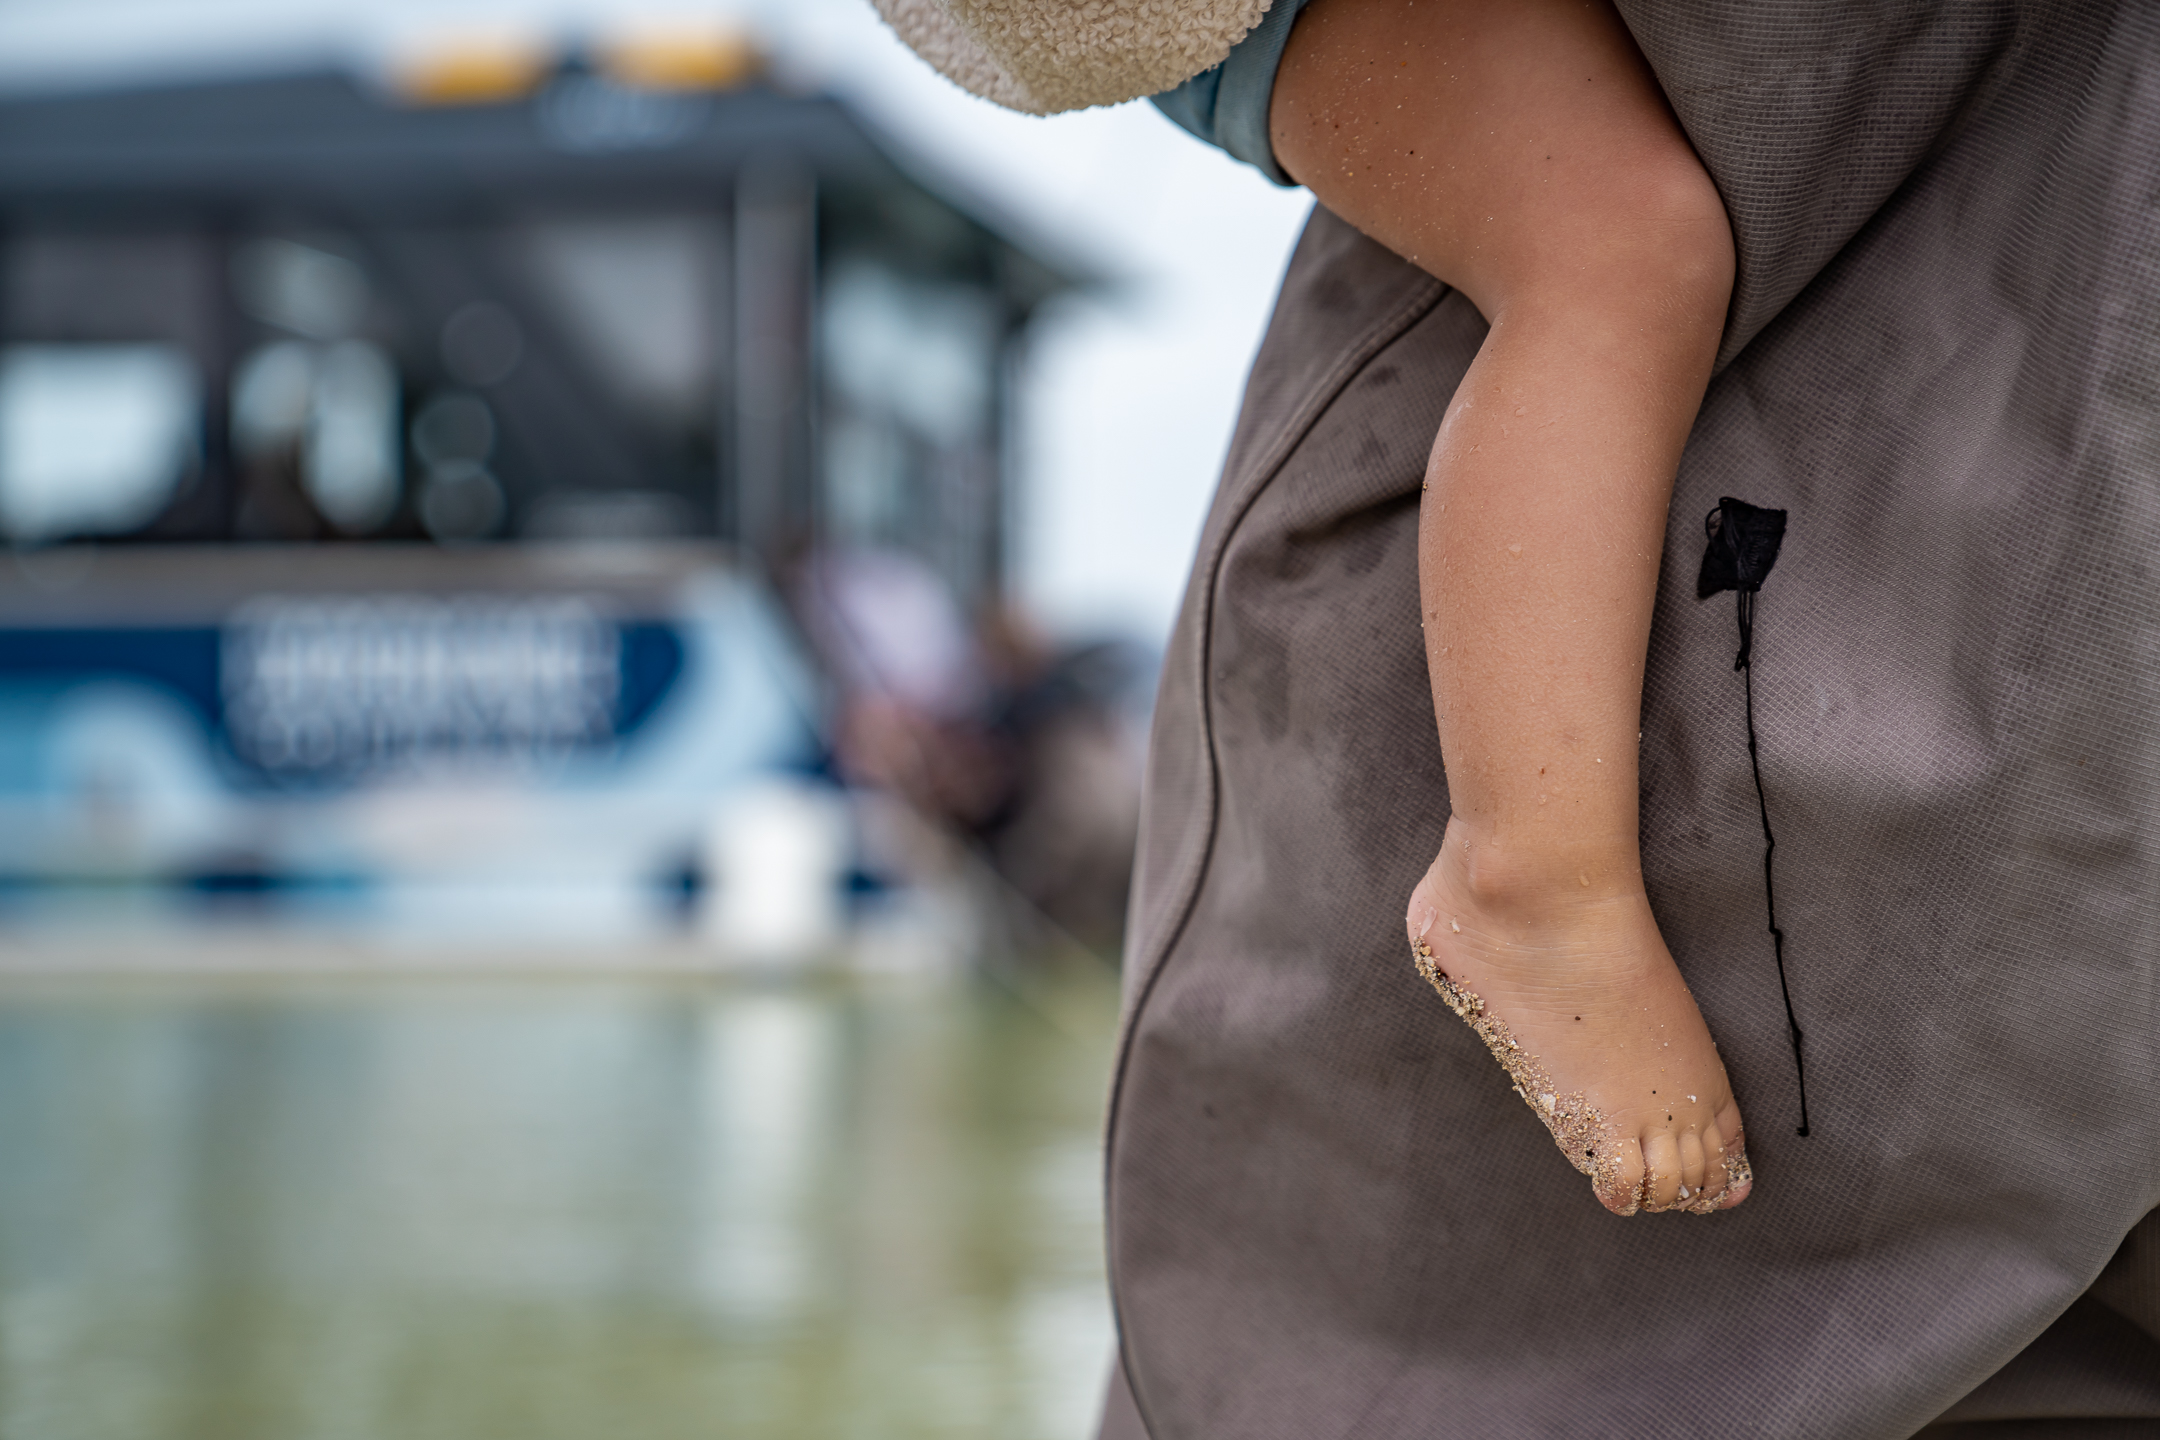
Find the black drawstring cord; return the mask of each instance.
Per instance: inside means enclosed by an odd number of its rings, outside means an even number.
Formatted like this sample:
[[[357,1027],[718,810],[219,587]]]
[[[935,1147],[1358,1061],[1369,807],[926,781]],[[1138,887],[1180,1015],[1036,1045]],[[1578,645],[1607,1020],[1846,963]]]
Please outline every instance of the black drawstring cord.
[[[1776,922],[1773,865],[1775,845],[1759,763],[1757,738],[1753,715],[1751,658],[1754,590],[1737,591],[1738,617],[1741,644],[1734,668],[1743,674],[1749,755],[1765,843],[1763,861],[1768,928],[1771,934],[1797,1078],[1800,1111],[1799,1136],[1806,1137],[1810,1132],[1806,1097],[1802,1031],[1795,1016],[1783,959],[1783,934]]]
[[[1702,598],[1728,587],[1735,591],[1740,645],[1733,669],[1743,674],[1748,750],[1765,844],[1763,863],[1767,914],[1797,1079],[1800,1111],[1799,1136],[1809,1136],[1802,1030],[1796,1019],[1783,957],[1783,934],[1776,921],[1773,864],[1775,845],[1761,773],[1752,697],[1752,646],[1755,596],[1777,557],[1785,529],[1786,512],[1764,510],[1727,497],[1706,517],[1705,528],[1710,541],[1697,591]]]

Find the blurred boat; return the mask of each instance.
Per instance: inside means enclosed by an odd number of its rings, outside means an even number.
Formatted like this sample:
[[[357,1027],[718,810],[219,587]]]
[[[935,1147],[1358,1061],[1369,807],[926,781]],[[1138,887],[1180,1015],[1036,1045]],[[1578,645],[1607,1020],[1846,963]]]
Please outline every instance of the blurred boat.
[[[586,894],[593,914],[661,910],[739,873],[713,924],[751,948],[800,948],[826,932],[852,864],[826,768],[831,685],[775,600],[769,578],[809,551],[871,546],[915,557],[973,614],[997,608],[1004,576],[1006,394],[1015,352],[1040,306],[1092,277],[945,182],[927,178],[841,103],[773,85],[747,44],[435,56],[376,83],[330,72],[0,98],[0,535],[14,548],[0,564],[0,887],[23,899],[57,886],[151,884],[216,895],[488,892],[507,897],[473,912],[547,928],[552,905]]]
[[[0,874],[16,885],[149,880],[224,894],[412,885],[662,891],[697,873],[714,814],[743,787],[793,774],[810,785],[821,754],[816,680],[765,594],[710,544],[510,545],[466,552],[416,545],[161,547],[40,552],[0,569]]]
[[[922,556],[972,605],[994,596],[1002,574],[1006,393],[1011,359],[1038,307],[1090,278],[943,183],[927,184],[839,101],[782,92],[743,71],[701,89],[647,69],[536,68],[490,92],[456,69],[405,92],[331,73],[0,99],[0,530],[20,544],[96,536],[140,542],[720,538],[764,566],[805,543],[890,544]]]

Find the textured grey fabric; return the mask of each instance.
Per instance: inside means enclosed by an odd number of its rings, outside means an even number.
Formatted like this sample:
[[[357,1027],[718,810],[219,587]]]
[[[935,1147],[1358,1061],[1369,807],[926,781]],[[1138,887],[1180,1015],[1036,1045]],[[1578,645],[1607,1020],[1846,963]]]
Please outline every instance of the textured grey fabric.
[[[1757,1193],[1730,1215],[1614,1218],[1601,1210],[1484,1053],[1409,966],[1401,912],[1448,813],[1419,640],[1414,527],[1425,450],[1485,327],[1466,301],[1320,212],[1294,256],[1204,533],[1158,702],[1107,1164],[1111,1259],[1130,1396],[1114,1394],[1106,1434],[1176,1440],[1911,1435],[1940,1416],[1943,1436],[2152,1435],[2160,1423],[2160,1237],[2134,1228],[2160,1201],[2160,894],[2160,211],[2160,12],[2107,5],[1676,3],[1622,6],[1729,204],[1742,260],[1731,337],[1679,475],[1648,670],[1643,743],[1644,870],[1666,935],[1722,1047],[1747,1117]],[[1796,1138],[1794,1081],[1767,936],[1730,597],[1693,599],[1704,515],[1722,493],[1791,510],[1791,530],[1756,615],[1756,700],[1795,1001],[1808,1036],[1814,1136]]]
[[[1122,1363],[1113,1365],[1107,1386],[1097,1440],[1148,1440],[1147,1433],[1139,1416],[1125,1377]]]

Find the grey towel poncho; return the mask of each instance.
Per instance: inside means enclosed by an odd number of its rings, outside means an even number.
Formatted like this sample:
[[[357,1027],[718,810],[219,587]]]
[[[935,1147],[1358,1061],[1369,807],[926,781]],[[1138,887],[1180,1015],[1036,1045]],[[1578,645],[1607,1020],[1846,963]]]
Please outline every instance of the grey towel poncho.
[[[2160,1186],[2160,200],[2160,10],[2108,3],[1621,0],[1621,8],[1730,209],[1741,263],[1728,341],[1678,480],[1646,685],[1642,774],[1644,869],[1664,932],[1720,1043],[1747,1117],[1757,1193],[1730,1215],[1617,1219],[1605,1214],[1407,958],[1401,913],[1448,814],[1418,628],[1414,531],[1429,440],[1485,328],[1469,303],[1321,211],[1301,241],[1260,356],[1173,641],[1158,706],[1108,1149],[1109,1244],[1124,1349],[1104,1433],[1181,1440],[1912,1435],[2115,1437],[2160,1435],[2160,1224]],[[1813,1137],[1796,1138],[1794,1081],[1767,939],[1730,598],[1694,599],[1704,514],[1725,494],[1791,511],[1790,532],[1756,614],[1756,701],[1795,1000],[1808,1035]]]

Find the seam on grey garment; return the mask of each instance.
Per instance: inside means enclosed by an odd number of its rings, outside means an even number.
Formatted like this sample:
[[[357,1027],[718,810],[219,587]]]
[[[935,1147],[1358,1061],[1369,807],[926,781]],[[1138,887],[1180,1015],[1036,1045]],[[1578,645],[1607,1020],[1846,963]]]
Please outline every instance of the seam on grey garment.
[[[1106,1261],[1115,1262],[1110,1233],[1115,1218],[1109,1188],[1120,1103],[1134,1035],[1154,988],[1191,919],[1210,864],[1219,813],[1219,780],[1210,714],[1210,651],[1216,596],[1222,562],[1247,516],[1322,416],[1360,372],[1442,302],[1452,288],[1428,276],[1418,289],[1363,333],[1347,350],[1263,454],[1248,492],[1239,498],[1219,537],[1195,563],[1195,579],[1205,576],[1198,622],[1199,722],[1206,761],[1206,825],[1196,860],[1179,884],[1181,895],[1165,939],[1146,967],[1118,1036],[1104,1133],[1104,1204]],[[1143,1430],[1157,1440],[1128,1358],[1114,1263],[1106,1263],[1106,1279],[1118,1341],[1117,1359]]]

